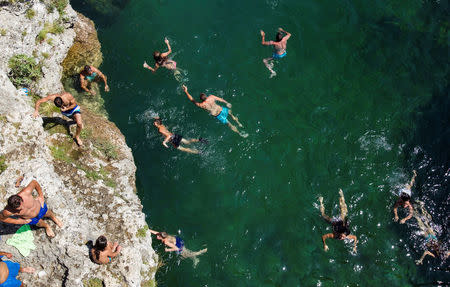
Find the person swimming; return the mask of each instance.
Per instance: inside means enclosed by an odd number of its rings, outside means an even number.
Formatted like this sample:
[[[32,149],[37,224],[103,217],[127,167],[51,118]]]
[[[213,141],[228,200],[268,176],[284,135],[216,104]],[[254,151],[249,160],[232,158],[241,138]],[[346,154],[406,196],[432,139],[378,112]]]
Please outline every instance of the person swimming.
[[[272,45],[274,49],[272,56],[272,57],[267,58],[263,59],[263,61],[265,65],[271,73],[270,78],[276,76],[276,72],[273,69],[273,60],[276,59],[280,59],[286,56],[287,54],[286,48],[287,44],[287,39],[288,41],[292,34],[286,31],[281,28],[279,28],[277,33],[276,36],[276,41],[265,41],[265,33],[262,29],[260,32],[262,39],[261,43],[263,44],[261,45],[268,45],[266,46]],[[285,34],[287,35],[283,35],[283,33]]]
[[[118,256],[122,248],[116,241],[113,245],[110,241],[109,243],[107,239],[104,235],[102,235],[97,238],[95,244],[90,251],[90,256],[93,262],[99,264],[107,264],[111,262],[112,258]]]
[[[183,258],[191,258],[195,268],[199,261],[200,260],[196,257],[207,252],[207,248],[197,251],[192,251],[186,248],[184,242],[180,237],[176,236],[169,235],[165,232],[160,232],[149,229],[152,234],[156,235],[157,239],[163,242],[167,246],[165,249],[166,252],[175,252]]]
[[[231,109],[232,105],[224,99],[217,97],[213,95],[207,96],[203,93],[200,94],[200,100],[203,102],[196,102],[193,97],[189,94],[188,89],[185,85],[182,85],[183,90],[191,102],[192,102],[197,106],[205,110],[206,110],[220,122],[229,126],[233,131],[237,133],[244,138],[248,136],[248,133],[240,132],[237,127],[230,123],[228,119],[228,114],[242,129],[243,125],[239,121],[237,117],[233,115]],[[216,102],[217,101],[225,103],[228,107],[223,107],[218,105]]]
[[[401,220],[400,219],[400,224],[403,224],[408,220],[413,217],[414,210],[412,205],[410,201],[411,201],[411,189],[414,184],[417,174],[415,170],[413,170],[413,176],[410,182],[411,183],[405,184],[405,186],[400,190],[399,195],[399,197],[395,204],[393,209],[394,215],[394,220],[396,223],[399,219],[397,211],[398,207],[408,208],[409,212],[407,216]]]
[[[422,265],[423,261],[426,256],[430,256],[439,260],[444,261],[450,256],[450,251],[444,251],[442,246],[440,242],[438,240],[435,234],[433,229],[430,227],[424,235],[425,239],[425,249],[421,257],[417,260],[416,261],[416,265]]]
[[[168,50],[167,52],[162,53],[158,51],[154,51],[153,53],[153,57],[155,62],[155,66],[153,67],[149,66],[145,60],[143,66],[143,67],[152,71],[152,72],[156,72],[156,71],[159,67],[163,67],[174,72],[174,77],[178,80],[181,75],[181,71],[177,68],[177,63],[173,60],[168,57],[172,52],[172,50],[168,39],[166,37],[164,41],[166,43]]]
[[[184,144],[188,145],[192,143],[199,142],[207,143],[206,139],[201,138],[197,139],[186,139],[182,136],[178,134],[174,134],[169,131],[166,126],[163,125],[162,121],[159,117],[155,117],[154,120],[154,126],[158,129],[159,133],[165,137],[165,138],[162,144],[167,148],[169,148],[168,147],[167,143],[171,143],[175,149],[190,153],[197,154],[199,153],[199,151],[195,149],[187,148],[180,145],[181,143]]]
[[[347,207],[342,189],[339,190],[340,198],[339,202],[340,208],[341,213],[339,218],[331,218],[325,214],[323,202],[323,197],[319,197],[320,207],[320,211],[322,216],[326,221],[332,225],[332,233],[329,233],[322,236],[323,246],[325,251],[328,251],[329,249],[326,243],[326,238],[331,238],[339,240],[349,239],[354,241],[353,253],[357,251],[357,237],[350,234],[350,229],[349,224],[347,218],[347,214],[348,212]]]

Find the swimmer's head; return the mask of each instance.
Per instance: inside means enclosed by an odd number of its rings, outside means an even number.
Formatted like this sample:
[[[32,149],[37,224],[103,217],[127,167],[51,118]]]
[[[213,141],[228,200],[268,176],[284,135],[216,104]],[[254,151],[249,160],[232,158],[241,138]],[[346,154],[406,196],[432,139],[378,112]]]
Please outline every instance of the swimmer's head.
[[[343,237],[344,234],[346,236],[350,234],[349,224],[347,220],[347,218],[345,221],[339,220],[338,222],[334,223],[332,227],[333,229],[333,234],[339,239]]]
[[[156,61],[160,59],[161,57],[161,53],[158,51],[154,51],[153,54],[153,56]]]
[[[18,195],[13,195],[9,197],[7,201],[8,206],[16,210],[20,207],[23,201],[23,199]]]
[[[200,96],[200,100],[205,101],[207,99],[207,95],[205,93],[201,93]]]
[[[99,260],[101,250],[102,251],[104,251],[107,246],[108,242],[106,237],[103,235],[102,235],[98,237],[94,246],[93,247],[94,253],[97,260]]]
[[[61,108],[63,102],[61,97],[57,97],[54,99],[54,103],[56,107]]]
[[[91,73],[92,69],[91,66],[87,65],[85,65],[84,70],[84,72],[89,73]]]
[[[157,235],[157,239],[162,240],[168,237],[168,234],[165,232],[159,232]]]
[[[279,31],[276,35],[276,42],[280,42],[283,38],[283,34],[280,32]]]
[[[411,198],[410,195],[409,195],[406,193],[402,192],[400,196],[400,199],[404,202],[410,201]]]
[[[154,125],[158,126],[161,125],[162,125],[162,121],[159,117],[155,117],[154,120]]]

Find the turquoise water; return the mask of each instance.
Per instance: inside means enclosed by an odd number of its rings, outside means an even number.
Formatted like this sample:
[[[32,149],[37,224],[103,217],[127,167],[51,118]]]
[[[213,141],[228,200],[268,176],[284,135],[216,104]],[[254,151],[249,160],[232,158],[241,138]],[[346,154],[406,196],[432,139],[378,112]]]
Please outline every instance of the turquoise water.
[[[449,241],[445,224],[448,220],[448,147],[449,141],[448,114],[448,1],[296,1],[292,0],[240,1],[162,1],[132,0],[114,17],[91,15],[99,25],[99,35],[104,55],[102,70],[109,77],[111,92],[104,96],[110,118],[120,127],[133,151],[137,167],[137,185],[150,228],[181,235],[189,249],[209,248],[194,270],[191,260],[181,260],[174,254],[164,254],[164,248],[154,239],[154,245],[164,263],[157,275],[159,286],[433,286],[437,280],[449,282],[448,265],[428,260],[423,267],[416,267],[414,260],[421,256],[423,241],[415,233],[416,228],[413,219],[408,227],[393,224],[391,211],[397,189],[411,178],[413,168],[419,171],[415,195],[426,202],[436,222],[439,236],[444,243]],[[161,68],[155,75],[141,67],[144,60],[152,64],[152,51],[165,49],[164,36],[169,38],[179,67],[186,71],[183,79],[196,99],[201,91],[220,96],[231,102],[249,137],[241,138],[189,102],[171,73]],[[321,219],[317,204],[318,195],[324,196],[326,213],[338,215],[338,188],[344,189],[353,233],[359,238],[358,252],[352,255],[350,245],[329,240],[329,253],[322,250],[321,235],[330,231],[330,227]],[[195,156],[161,146],[162,139],[152,124],[153,115],[159,115],[170,129],[189,138],[202,136],[210,140],[208,145],[198,145],[203,154]],[[271,55],[271,49],[260,44],[260,28],[271,40],[280,26],[294,35],[288,42],[288,56],[275,64],[278,76],[271,79],[261,60]],[[84,6],[79,9],[89,15],[91,7]]]

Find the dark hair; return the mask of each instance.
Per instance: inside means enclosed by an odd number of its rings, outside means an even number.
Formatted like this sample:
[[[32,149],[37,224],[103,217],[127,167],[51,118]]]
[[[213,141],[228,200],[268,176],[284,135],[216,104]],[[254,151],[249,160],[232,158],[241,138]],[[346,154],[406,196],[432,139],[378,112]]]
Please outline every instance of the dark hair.
[[[55,106],[59,108],[61,107],[63,102],[61,97],[56,97],[54,100],[54,102]]]
[[[154,59],[157,64],[160,65],[161,65],[166,61],[167,57],[162,57],[160,52],[158,51],[154,51],[153,54]]]
[[[279,31],[276,35],[276,42],[280,42],[283,38],[284,37],[282,33],[280,32]]]
[[[105,250],[106,247],[108,242],[106,237],[102,235],[98,237],[94,246],[93,245],[94,253],[97,261],[98,259],[99,261],[100,252]]]
[[[335,237],[339,238],[342,234],[349,235],[350,233],[349,224],[347,219],[344,220],[346,221],[339,220],[335,222],[332,223],[332,228],[334,237],[337,238]]]
[[[86,65],[85,64],[84,71],[86,72],[90,72],[92,70],[91,67],[92,66]]]
[[[166,232],[160,232],[156,235],[162,237],[163,239],[169,236],[168,235]]]
[[[410,195],[409,195],[406,193],[402,192],[400,196],[400,199],[404,202],[406,202],[410,200],[411,199]]]
[[[8,206],[14,209],[17,209],[22,204],[23,200],[20,196],[16,194],[9,197],[7,201]]]
[[[207,99],[207,95],[205,93],[201,93],[200,95],[200,99],[203,101],[205,101]]]
[[[155,117],[154,120],[154,122],[160,125],[162,124],[162,120],[158,117]]]

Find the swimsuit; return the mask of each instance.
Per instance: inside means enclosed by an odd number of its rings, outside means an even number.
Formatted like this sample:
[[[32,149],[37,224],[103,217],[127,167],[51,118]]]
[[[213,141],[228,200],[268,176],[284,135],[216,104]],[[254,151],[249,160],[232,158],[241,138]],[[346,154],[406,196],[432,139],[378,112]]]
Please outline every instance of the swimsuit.
[[[32,225],[36,225],[43,216],[47,213],[48,209],[46,203],[44,203],[44,206],[40,208],[40,210],[37,216],[31,219],[31,221],[27,224]]]
[[[178,148],[182,140],[182,136],[178,134],[175,134],[171,136],[170,141],[175,148]]]
[[[176,236],[176,244],[175,244],[178,248],[179,250],[177,252],[178,254],[182,254],[181,253],[184,247],[184,242],[180,237]]]
[[[228,110],[229,112],[228,108],[224,107],[223,107],[221,111],[216,117],[221,123],[226,124],[228,123],[227,117],[228,115]]]
[[[85,76],[86,79],[91,82],[97,77],[97,73],[95,72],[94,72],[90,75]]]
[[[73,109],[66,111],[61,111],[61,113],[65,116],[70,118],[74,116],[73,115],[77,113],[81,114],[81,110],[79,106],[77,104]]]
[[[7,279],[6,280],[6,281],[1,284],[0,283],[0,287],[19,287],[22,285],[21,281],[17,280],[16,277],[18,274],[20,268],[20,264],[15,262],[11,262],[11,261],[6,260],[2,262],[4,262],[9,270],[9,274]]]
[[[437,237],[433,234],[429,234],[426,236],[426,240],[425,238],[426,242],[428,242],[433,240],[437,241]]]
[[[273,52],[272,58],[275,59],[280,59],[286,56],[287,52],[286,51],[282,54],[281,55],[275,52]]]

